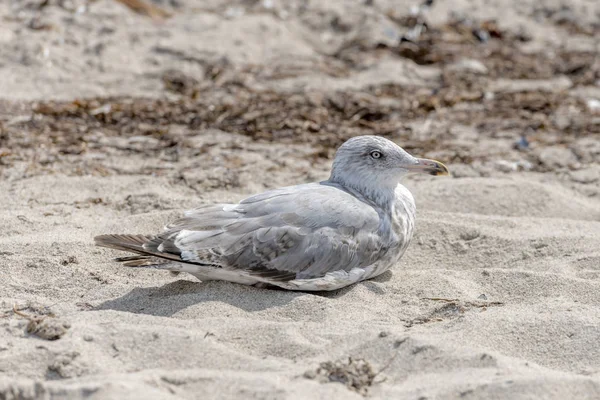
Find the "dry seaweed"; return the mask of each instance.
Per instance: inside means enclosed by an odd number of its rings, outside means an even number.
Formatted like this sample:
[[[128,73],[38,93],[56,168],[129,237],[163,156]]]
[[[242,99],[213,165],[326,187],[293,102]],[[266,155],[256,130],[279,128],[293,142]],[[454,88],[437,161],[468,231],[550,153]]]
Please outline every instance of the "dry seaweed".
[[[502,148],[498,155],[507,158],[526,158],[534,170],[544,171],[548,169],[536,151],[524,152],[511,144],[524,136],[535,150],[558,144],[582,148],[576,140],[600,135],[600,119],[592,113],[584,101],[565,92],[531,90],[490,92],[490,83],[499,78],[518,79],[567,77],[573,86],[588,85],[600,79],[600,65],[596,54],[561,49],[554,52],[532,53],[521,51],[519,44],[527,39],[526,33],[501,30],[494,21],[476,21],[457,18],[440,27],[429,26],[425,20],[395,18],[396,23],[409,28],[418,22],[425,28],[411,41],[404,41],[393,47],[355,42],[341,47],[337,53],[320,61],[285,65],[236,67],[226,59],[200,60],[205,73],[201,80],[170,69],[161,76],[166,89],[178,96],[159,99],[121,97],[80,99],[71,102],[48,101],[20,106],[18,117],[1,119],[2,115],[13,115],[15,106],[0,103],[0,169],[27,161],[31,173],[51,173],[56,165],[69,159],[69,174],[101,174],[121,173],[115,168],[73,157],[92,150],[122,154],[140,153],[167,160],[197,155],[199,151],[183,139],[212,129],[245,135],[257,141],[311,144],[316,150],[314,158],[330,158],[334,149],[347,138],[364,133],[392,137],[409,150],[422,155],[441,152],[447,162],[471,163],[486,160],[486,156],[458,141],[450,131],[456,125],[472,126],[478,134],[477,140],[495,139],[499,132],[514,131],[514,141]],[[411,58],[419,63],[436,65],[443,71],[436,87],[424,88],[390,84],[377,85],[363,90],[281,92],[274,90],[259,90],[249,83],[301,75],[314,68],[330,76],[345,76],[360,65],[347,62],[352,58],[359,60],[369,56],[376,57],[382,51]],[[465,59],[474,60],[485,68],[486,74],[453,67],[453,63]],[[436,125],[417,134],[412,126],[436,119]],[[596,158],[597,154],[578,154],[585,163]]]
[[[13,308],[13,313],[26,319],[29,321],[26,328],[27,333],[38,336],[40,338],[53,341],[53,340],[57,340],[65,334],[70,327],[70,324],[57,318],[54,314],[50,313],[40,314],[38,313],[31,315],[24,313],[15,306]]]
[[[368,388],[375,383],[375,379],[378,374],[369,362],[363,359],[353,359],[350,356],[346,362],[342,361],[330,362],[332,361],[322,362],[316,371],[307,371],[304,376],[312,380],[316,378],[323,382],[337,382],[343,384],[349,389],[355,391],[363,396],[367,394]]]

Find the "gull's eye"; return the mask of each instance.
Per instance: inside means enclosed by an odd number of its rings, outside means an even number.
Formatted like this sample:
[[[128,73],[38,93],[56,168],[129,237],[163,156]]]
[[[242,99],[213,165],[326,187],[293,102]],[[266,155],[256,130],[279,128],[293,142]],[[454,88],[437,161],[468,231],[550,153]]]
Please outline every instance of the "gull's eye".
[[[370,156],[374,159],[379,159],[383,156],[381,152],[376,150],[370,153]]]

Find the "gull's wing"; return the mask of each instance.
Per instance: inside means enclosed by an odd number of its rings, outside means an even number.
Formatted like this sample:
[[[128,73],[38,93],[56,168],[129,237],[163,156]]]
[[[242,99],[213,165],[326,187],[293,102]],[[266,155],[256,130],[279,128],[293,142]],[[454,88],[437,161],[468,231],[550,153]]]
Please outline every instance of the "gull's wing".
[[[185,217],[168,226],[166,231],[142,246],[147,253],[172,259],[176,257],[186,262],[244,271],[252,275],[273,279],[287,280],[317,277],[338,270],[350,271],[354,267],[367,266],[381,257],[391,246],[389,235],[381,234],[382,218],[376,209],[341,189],[331,185],[315,183],[274,190],[248,198],[237,204],[216,205],[204,207],[187,212]]]

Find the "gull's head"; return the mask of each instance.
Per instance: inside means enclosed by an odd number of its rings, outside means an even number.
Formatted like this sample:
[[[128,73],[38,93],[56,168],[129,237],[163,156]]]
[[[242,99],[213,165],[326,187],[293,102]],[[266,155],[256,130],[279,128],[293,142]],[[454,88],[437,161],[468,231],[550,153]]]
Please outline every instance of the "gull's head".
[[[390,140],[376,136],[358,136],[348,140],[337,150],[334,160],[330,180],[341,184],[358,188],[363,187],[395,187],[403,176],[412,172],[433,175],[448,175],[448,170],[446,166],[438,161],[414,157]]]

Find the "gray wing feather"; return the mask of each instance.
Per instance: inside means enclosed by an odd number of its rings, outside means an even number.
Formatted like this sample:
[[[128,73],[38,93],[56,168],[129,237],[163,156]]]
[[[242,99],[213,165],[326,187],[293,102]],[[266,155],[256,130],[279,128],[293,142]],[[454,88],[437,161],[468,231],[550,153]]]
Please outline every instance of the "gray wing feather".
[[[346,271],[373,263],[390,247],[380,232],[381,220],[377,210],[339,188],[318,184],[309,184],[275,190],[251,197],[235,205],[225,204],[204,207],[188,211],[183,218],[168,226],[165,232],[153,240],[152,246],[160,251],[166,251],[179,254],[183,261],[215,265],[225,268],[246,270],[250,273],[282,279],[307,278],[319,276],[338,270]]]

